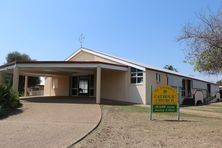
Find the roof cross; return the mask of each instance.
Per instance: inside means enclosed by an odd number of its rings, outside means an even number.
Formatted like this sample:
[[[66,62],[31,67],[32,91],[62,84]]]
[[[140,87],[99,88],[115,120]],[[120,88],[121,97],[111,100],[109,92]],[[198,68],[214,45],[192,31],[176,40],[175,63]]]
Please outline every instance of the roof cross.
[[[85,37],[83,33],[81,33],[79,37],[79,40],[81,48],[83,47],[83,43],[85,39]]]

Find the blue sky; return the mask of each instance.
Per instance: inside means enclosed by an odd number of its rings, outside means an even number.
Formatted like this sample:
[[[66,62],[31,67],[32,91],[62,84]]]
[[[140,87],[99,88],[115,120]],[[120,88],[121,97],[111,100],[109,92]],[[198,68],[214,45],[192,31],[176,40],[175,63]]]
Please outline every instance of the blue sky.
[[[162,68],[165,64],[171,64],[177,68],[180,72],[214,81],[222,79],[222,76],[210,76],[194,72],[192,66],[184,63],[184,57],[183,50],[186,47],[175,41],[180,33],[183,25],[189,22],[194,23],[198,22],[196,16],[199,12],[203,12],[207,9],[215,11],[221,8],[221,0],[69,0],[50,0],[18,0],[2,0],[0,3],[0,64],[4,64],[7,53],[13,51],[17,51],[29,54],[33,59],[40,60],[63,60],[80,47],[78,37],[82,32],[85,36],[84,47],[89,48],[147,64]]]

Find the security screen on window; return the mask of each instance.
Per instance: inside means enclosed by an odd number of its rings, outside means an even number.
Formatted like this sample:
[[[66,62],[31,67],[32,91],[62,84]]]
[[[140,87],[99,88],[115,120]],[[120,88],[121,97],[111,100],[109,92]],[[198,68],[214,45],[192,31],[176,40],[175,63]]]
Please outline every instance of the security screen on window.
[[[135,68],[131,67],[131,84],[139,84],[143,83],[143,71]]]

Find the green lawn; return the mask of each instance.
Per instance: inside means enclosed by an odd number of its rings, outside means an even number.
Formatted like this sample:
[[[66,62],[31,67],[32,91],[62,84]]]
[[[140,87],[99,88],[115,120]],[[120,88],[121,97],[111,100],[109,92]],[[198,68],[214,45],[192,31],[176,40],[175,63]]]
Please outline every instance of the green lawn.
[[[150,107],[149,109],[149,107],[145,107],[134,105],[116,105],[118,106],[113,106],[115,110],[117,110],[123,112],[149,112]]]
[[[218,113],[222,113],[222,103],[220,102],[218,103],[214,103],[207,105],[199,106],[195,106],[185,107],[185,109],[192,110],[204,111]]]
[[[131,105],[103,105],[103,107],[107,109],[108,108],[113,110],[114,111],[122,112],[137,113],[147,113],[147,116],[149,116],[150,108],[149,106],[145,106]],[[182,108],[190,110],[195,110],[211,112],[218,113],[222,113],[222,103],[217,103],[213,104],[201,106],[197,106],[183,107]],[[177,119],[177,113],[153,113],[153,118],[160,119],[167,119],[165,118],[173,119],[173,120]],[[195,114],[180,113],[181,117],[181,120],[185,120],[189,118],[210,119],[218,119],[215,117],[203,116]]]

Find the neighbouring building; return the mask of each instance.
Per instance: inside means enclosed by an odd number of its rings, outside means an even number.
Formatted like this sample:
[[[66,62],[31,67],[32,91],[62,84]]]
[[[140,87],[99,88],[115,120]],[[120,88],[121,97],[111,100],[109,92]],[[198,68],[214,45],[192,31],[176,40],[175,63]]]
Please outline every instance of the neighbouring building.
[[[13,74],[13,88],[17,90],[19,81],[18,79],[19,75],[30,76],[40,76],[45,77],[44,96],[64,96],[87,97],[95,98],[96,103],[100,103],[101,99],[106,99],[145,104],[149,104],[151,97],[151,85],[153,89],[160,85],[169,85],[176,88],[179,88],[181,96],[180,104],[192,104],[205,103],[213,100],[214,99],[220,98],[219,87],[216,83],[211,82],[172,71],[153,67],[141,64],[92,50],[85,48],[81,48],[64,61],[44,61],[22,62],[15,62],[0,66],[0,72],[5,71]],[[25,96],[27,93],[27,84],[25,87]]]

